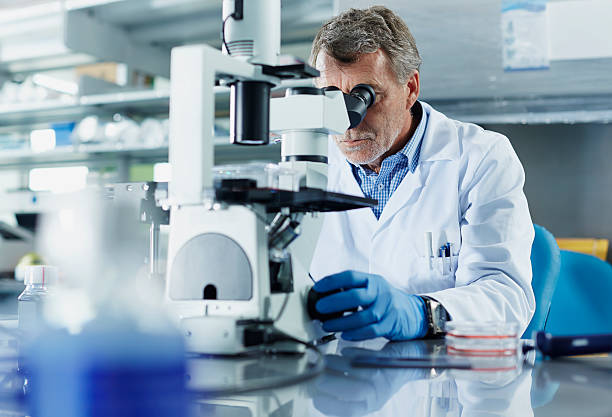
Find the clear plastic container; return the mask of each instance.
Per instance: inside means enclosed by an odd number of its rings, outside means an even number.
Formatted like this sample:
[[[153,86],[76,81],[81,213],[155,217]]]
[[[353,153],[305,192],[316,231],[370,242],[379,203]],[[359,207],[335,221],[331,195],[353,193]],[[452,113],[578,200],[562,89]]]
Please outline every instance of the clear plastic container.
[[[80,417],[84,415],[182,417],[187,416],[188,397],[185,388],[186,359],[183,337],[163,308],[163,291],[149,277],[142,265],[142,255],[146,249],[147,232],[133,214],[133,206],[121,200],[108,200],[96,189],[78,192],[76,202],[63,205],[61,210],[45,215],[39,227],[39,247],[46,257],[61,267],[63,284],[52,290],[45,303],[45,317],[48,323],[25,348],[21,368],[28,377],[28,394],[25,398],[30,415],[54,415],[66,417]]]
[[[506,357],[516,357],[519,352],[519,346],[518,323],[484,322],[463,322],[451,321],[446,323],[445,329],[447,333],[445,337],[447,348],[447,352],[452,355],[460,356],[501,358]]]
[[[288,176],[292,177],[296,173],[288,168],[282,168],[275,164],[266,162],[252,162],[252,163],[228,165],[220,165],[213,168],[214,177],[215,181],[219,181],[223,179],[250,179],[256,181],[258,188],[266,188],[279,189],[279,176]]]

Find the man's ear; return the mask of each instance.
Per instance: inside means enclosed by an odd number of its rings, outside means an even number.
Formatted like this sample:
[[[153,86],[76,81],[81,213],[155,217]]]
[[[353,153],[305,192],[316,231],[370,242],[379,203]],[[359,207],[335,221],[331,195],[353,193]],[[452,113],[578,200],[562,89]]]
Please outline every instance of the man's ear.
[[[418,99],[420,92],[420,77],[419,72],[415,70],[411,76],[406,82],[407,87],[409,91],[408,90],[408,95],[406,104],[408,109],[412,108],[412,107]]]

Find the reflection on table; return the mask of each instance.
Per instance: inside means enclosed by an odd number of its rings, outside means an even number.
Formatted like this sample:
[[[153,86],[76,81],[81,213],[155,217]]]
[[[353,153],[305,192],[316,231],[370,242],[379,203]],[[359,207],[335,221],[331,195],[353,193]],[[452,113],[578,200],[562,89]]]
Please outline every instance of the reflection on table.
[[[443,341],[388,342],[382,339],[357,343],[338,340],[319,347],[327,365],[325,371],[314,379],[300,381],[301,376],[311,372],[320,358],[310,352],[303,355],[257,355],[238,358],[194,357],[189,360],[187,383],[192,393],[191,415],[199,417],[226,416],[274,417],[327,416],[395,416],[400,415],[423,416],[598,416],[609,415],[612,408],[612,363],[609,356],[536,361],[532,357],[518,360],[515,367],[504,366],[494,369],[489,362],[483,362],[484,366],[472,370],[428,368],[417,369],[365,368],[352,366],[353,358],[366,355],[400,358],[410,357],[433,358],[446,356],[446,347]],[[17,370],[16,345],[7,332],[0,339],[2,358],[0,365],[0,415],[26,416],[24,392],[25,378]],[[264,386],[268,389],[252,390]]]
[[[359,343],[336,341],[322,347],[326,362],[326,371],[317,378],[306,383],[275,390],[258,391],[247,395],[200,399],[200,415],[304,416],[308,415],[341,416],[392,416],[408,414],[418,416],[465,416],[492,413],[496,415],[514,415],[529,416],[533,414],[530,404],[531,371],[524,372],[521,362],[517,361],[513,369],[493,370],[464,370],[427,368],[423,369],[359,368],[350,365],[356,356],[371,355],[393,357],[419,357],[428,358],[447,355],[443,341],[418,341],[391,343],[378,339]],[[224,371],[223,375],[246,375],[244,365],[235,364],[232,371]],[[280,368],[278,364],[270,369]],[[241,378],[233,378],[234,383]]]

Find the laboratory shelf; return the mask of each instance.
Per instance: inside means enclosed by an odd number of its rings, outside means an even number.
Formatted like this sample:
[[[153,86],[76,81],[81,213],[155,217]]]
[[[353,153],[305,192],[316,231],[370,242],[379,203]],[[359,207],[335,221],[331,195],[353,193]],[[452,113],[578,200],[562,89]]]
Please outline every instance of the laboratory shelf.
[[[537,97],[493,99],[439,100],[425,100],[437,110],[442,112],[449,117],[466,122],[482,124],[540,124],[607,123],[612,122],[612,95],[598,95],[562,97]]]
[[[575,111],[546,112],[538,113],[525,112],[502,114],[473,114],[467,115],[457,114],[453,115],[452,112],[445,113],[450,117],[463,121],[482,125],[491,124],[523,124],[527,125],[548,124],[568,124],[591,123],[609,123],[612,119],[612,109],[605,111],[591,111],[587,112]]]
[[[88,166],[99,166],[121,160],[133,163],[168,162],[168,147],[127,146],[123,147],[105,144],[86,145],[61,147],[50,151],[35,153],[27,149],[19,150],[6,150],[0,151],[0,170],[15,169],[22,169],[34,167],[53,166],[62,166],[84,164]],[[247,147],[230,144],[228,137],[220,137],[215,139],[215,163],[220,164],[240,162],[252,160],[275,161],[280,160],[280,144],[275,143],[265,146]]]
[[[50,151],[35,153],[27,149],[19,150],[6,150],[0,151],[0,170],[5,169],[10,169],[27,167],[68,165],[72,165],[84,163],[91,164],[97,162],[113,161],[119,158],[124,158],[134,162],[141,161],[151,162],[152,161],[167,161],[168,147],[150,147],[138,146],[121,148],[108,145],[97,144],[95,145],[86,145],[75,147],[70,146],[57,148]]]
[[[31,125],[49,122],[70,121],[77,121],[87,115],[110,116],[117,112],[140,116],[155,115],[168,115],[170,93],[168,89],[151,89],[147,90],[132,90],[63,98],[30,103],[0,103],[0,128],[8,126]],[[227,116],[229,112],[229,87],[218,86],[214,88],[215,94],[215,110],[218,117]],[[273,97],[282,96],[286,88],[308,86],[312,86],[312,80],[284,80],[281,85],[273,89]]]
[[[135,113],[143,115],[168,113],[169,91],[165,90],[141,90],[101,94],[50,100],[31,103],[18,103],[0,104],[0,126],[6,126],[42,123],[52,121],[74,121],[88,115],[111,115],[117,111]]]

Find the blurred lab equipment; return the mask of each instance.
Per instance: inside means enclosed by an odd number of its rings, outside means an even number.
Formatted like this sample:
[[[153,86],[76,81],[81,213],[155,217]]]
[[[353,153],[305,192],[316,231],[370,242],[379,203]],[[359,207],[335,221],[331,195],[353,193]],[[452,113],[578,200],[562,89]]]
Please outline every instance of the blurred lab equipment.
[[[157,202],[160,198],[160,194],[167,196],[168,183],[149,182],[143,185],[143,189],[147,193],[140,203],[140,221],[149,224],[149,253],[148,258],[150,279],[163,281],[163,275],[160,271],[160,266],[161,262],[160,255],[160,226],[169,224],[169,210],[159,206]]]
[[[33,250],[34,239],[32,233],[26,229],[17,226],[13,226],[0,221],[0,275],[5,276],[13,276],[16,267],[22,257]]]
[[[37,82],[39,77],[35,76],[29,76],[20,82],[8,81],[3,84],[0,89],[0,104],[29,103],[34,103],[49,100],[69,100],[75,96],[73,95],[59,92],[56,90],[44,86]]]
[[[28,399],[31,415],[43,417],[51,416],[78,417],[89,415],[111,416],[128,415],[136,417],[154,416],[165,417],[187,417],[188,400],[185,388],[184,347],[181,338],[152,332],[145,332],[132,321],[121,322],[116,319],[112,323],[106,320],[95,320],[86,325],[81,332],[75,335],[60,331],[43,333],[37,341],[45,346],[30,350],[28,359],[29,371],[29,392]]]
[[[56,267],[48,265],[35,265],[26,267],[24,282],[26,287],[22,293],[18,296],[18,327],[22,333],[22,337],[26,335],[30,337],[35,334],[42,320],[43,303],[49,295],[50,288],[56,285],[58,278],[58,271]]]
[[[531,252],[532,278],[532,286],[536,302],[536,309],[529,325],[523,334],[523,338],[531,338],[534,331],[543,330],[545,326],[548,317],[553,296],[559,276],[560,266],[560,252],[554,237],[548,230],[541,226],[534,224],[535,236]]]
[[[71,145],[71,136],[76,124],[75,122],[64,122],[62,123],[52,123],[50,127],[55,133],[55,137],[56,147],[67,146]]]
[[[87,116],[77,123],[72,133],[73,143],[89,143],[102,141],[105,136],[105,133],[98,116]]]
[[[41,227],[39,244],[44,253],[62,270],[63,284],[45,306],[42,325],[36,336],[22,351],[20,363],[27,380],[29,413],[34,416],[126,415],[134,416],[186,416],[187,402],[185,386],[185,351],[182,337],[160,306],[162,298],[161,288],[152,284],[142,266],[142,255],[146,250],[147,227],[139,222],[137,211],[119,201],[105,199],[99,191],[86,190],[74,195],[74,201],[57,212],[45,215]],[[62,245],[57,245],[57,236],[62,236]]]
[[[73,145],[98,144],[108,144],[118,148],[129,146],[160,147],[167,144],[168,136],[168,127],[167,119],[162,119],[146,118],[140,122],[120,113],[115,113],[110,120],[104,119],[97,116],[88,116],[79,121],[70,135]]]
[[[140,131],[139,125],[133,120],[120,114],[114,114],[112,121],[103,124],[103,136],[100,140],[103,142],[107,142],[113,144],[119,144],[123,143],[128,144],[133,144],[139,141]]]
[[[19,261],[15,269],[14,276],[15,280],[23,282],[25,278],[26,269],[31,265],[42,265],[45,263],[42,257],[38,254],[34,252],[31,252],[24,255]]]
[[[0,134],[0,151],[9,150],[21,149],[27,146],[27,138],[23,135],[13,132],[5,132]]]
[[[557,336],[544,332],[537,332],[535,339],[535,348],[545,356],[552,358],[564,356],[584,355],[591,354],[596,354],[612,352],[612,334],[598,334],[586,335],[588,334],[565,336]]]
[[[185,336],[188,351],[215,354],[238,354],[275,345],[291,352],[312,346],[316,331],[305,309],[307,292],[311,285],[308,272],[322,221],[315,213],[370,207],[374,200],[326,191],[328,135],[342,133],[360,123],[376,96],[371,86],[358,84],[348,95],[338,90],[307,87],[288,88],[285,97],[270,99],[270,89],[286,79],[305,79],[318,76],[318,71],[301,61],[279,66],[281,0],[251,0],[247,2],[224,0],[223,5],[223,52],[202,44],[173,48],[171,61],[170,140],[169,155],[173,173],[169,185],[170,227],[166,284],[166,300]],[[230,88],[230,143],[242,145],[267,145],[272,131],[282,136],[277,188],[262,187],[248,176],[233,176],[215,182],[213,169],[214,87],[217,82]]]
[[[164,145],[167,141],[167,136],[164,129],[163,122],[157,119],[151,118],[145,118],[140,125],[139,139],[143,144],[149,147],[159,147]]]

